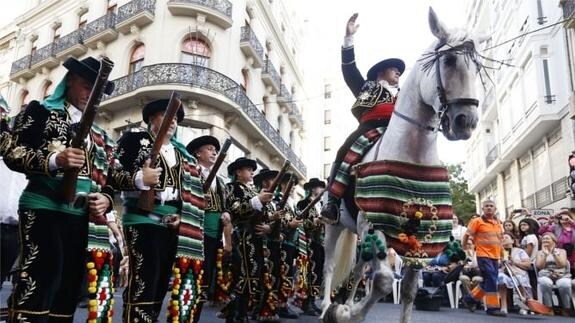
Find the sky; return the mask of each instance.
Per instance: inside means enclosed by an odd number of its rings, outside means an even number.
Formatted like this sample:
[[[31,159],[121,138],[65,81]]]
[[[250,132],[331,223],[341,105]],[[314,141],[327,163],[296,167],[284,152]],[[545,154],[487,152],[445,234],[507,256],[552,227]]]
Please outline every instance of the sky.
[[[356,62],[364,77],[372,65],[385,58],[398,57],[406,61],[406,70],[401,79],[406,79],[412,65],[435,38],[430,32],[428,22],[428,12],[430,5],[447,28],[464,27],[466,6],[470,0],[376,0],[333,1],[329,0],[300,0],[299,13],[307,18],[310,31],[315,30],[315,35],[311,37],[313,43],[307,45],[315,51],[309,57],[314,67],[323,64],[323,74],[331,74],[332,78],[342,78],[340,68],[340,51],[347,21],[353,13],[358,13],[357,22],[360,26],[354,38]],[[442,161],[449,164],[462,163],[465,158],[465,145],[463,141],[449,142],[439,134],[439,154]],[[349,112],[350,127],[341,133],[348,134],[358,125]],[[353,103],[351,94],[344,84],[339,88],[334,88],[333,91],[345,91]]]

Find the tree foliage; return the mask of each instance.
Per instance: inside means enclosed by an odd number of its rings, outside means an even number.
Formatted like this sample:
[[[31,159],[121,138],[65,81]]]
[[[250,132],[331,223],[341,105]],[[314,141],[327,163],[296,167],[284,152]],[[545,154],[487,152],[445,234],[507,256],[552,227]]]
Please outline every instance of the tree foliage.
[[[468,191],[468,184],[463,175],[463,164],[447,165],[449,171],[450,177],[449,181],[452,194],[452,198],[453,212],[462,220],[467,224],[472,215],[476,212],[475,196]]]

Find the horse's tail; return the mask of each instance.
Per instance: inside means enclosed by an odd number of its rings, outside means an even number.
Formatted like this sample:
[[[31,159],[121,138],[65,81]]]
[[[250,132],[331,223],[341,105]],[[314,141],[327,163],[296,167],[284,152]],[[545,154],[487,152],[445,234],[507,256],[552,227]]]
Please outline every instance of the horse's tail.
[[[357,244],[357,235],[348,229],[344,229],[340,235],[336,243],[334,255],[334,271],[330,290],[333,290],[348,279],[353,268],[356,262]]]

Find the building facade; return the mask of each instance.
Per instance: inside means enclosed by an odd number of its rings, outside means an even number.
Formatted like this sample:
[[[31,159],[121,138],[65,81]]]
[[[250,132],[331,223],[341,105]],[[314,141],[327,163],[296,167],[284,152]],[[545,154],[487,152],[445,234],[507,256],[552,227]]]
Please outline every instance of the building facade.
[[[31,100],[40,100],[49,95],[67,71],[60,64],[70,56],[80,59],[86,56],[107,56],[116,63],[110,77],[117,84],[114,93],[103,98],[97,122],[116,138],[124,131],[141,126],[141,112],[143,105],[153,99],[168,98],[173,89],[181,93],[187,116],[176,134],[184,144],[199,135],[210,134],[220,139],[231,138],[233,142],[226,163],[242,156],[256,159],[261,167],[279,168],[287,158],[302,181],[306,175],[306,167],[302,159],[303,106],[297,103],[298,97],[305,97],[303,76],[299,61],[301,33],[296,27],[301,24],[287,1],[249,0],[229,1],[177,0],[28,0],[26,11],[13,22],[0,37],[0,52],[6,46],[10,56],[9,81],[2,79],[0,90],[12,107],[20,107]]]
[[[573,37],[573,31],[565,24],[559,23],[569,15],[566,5],[571,5],[571,16],[573,9],[573,1],[532,1],[476,0],[469,3],[467,18],[476,32],[493,35],[480,53],[501,62],[486,62],[492,67],[483,78],[483,84],[478,84],[479,97],[484,98],[479,107],[480,119],[478,127],[466,147],[466,169],[470,191],[476,194],[477,203],[491,197],[496,203],[500,214],[509,217],[514,209],[556,209],[572,206],[568,185],[569,168],[566,159],[574,146],[574,127],[572,119],[573,89],[572,75],[573,71],[573,49],[568,53],[567,40]]]

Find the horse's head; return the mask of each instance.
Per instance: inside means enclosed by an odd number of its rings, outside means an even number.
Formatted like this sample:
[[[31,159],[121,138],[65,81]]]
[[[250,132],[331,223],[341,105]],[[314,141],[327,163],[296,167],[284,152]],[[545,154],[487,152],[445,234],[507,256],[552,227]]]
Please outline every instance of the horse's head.
[[[425,104],[433,108],[438,119],[440,128],[446,138],[450,140],[467,140],[476,127],[478,120],[477,112],[478,102],[475,92],[475,82],[480,70],[480,64],[477,59],[476,46],[480,41],[470,38],[463,30],[448,30],[438,18],[434,11],[430,7],[429,14],[429,25],[432,32],[438,39],[429,52],[423,55],[419,65],[423,72],[419,81],[421,98]]]

